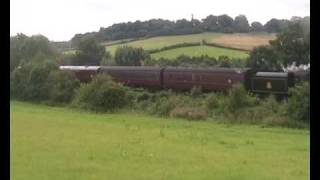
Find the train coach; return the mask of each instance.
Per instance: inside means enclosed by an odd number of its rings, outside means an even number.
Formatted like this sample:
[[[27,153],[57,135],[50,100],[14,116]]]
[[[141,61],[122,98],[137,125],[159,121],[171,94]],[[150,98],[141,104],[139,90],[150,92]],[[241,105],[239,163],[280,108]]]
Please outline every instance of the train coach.
[[[241,83],[242,85],[244,82],[247,69],[222,68],[165,68],[163,72],[163,88],[166,89],[185,90],[189,90],[195,87],[201,87],[205,91],[226,91],[231,88],[233,84]]]
[[[65,71],[70,71],[74,73],[77,79],[78,79],[82,82],[87,82],[91,81],[93,77],[97,75],[98,71],[100,68],[100,66],[60,66],[59,69]]]
[[[195,87],[200,87],[205,91],[227,91],[235,84],[243,84],[245,88],[249,91],[260,95],[271,94],[283,96],[288,94],[288,89],[298,82],[305,80],[308,73],[296,72],[256,72],[247,68],[240,69],[236,68],[178,68],[170,67],[166,68],[139,66],[61,66],[60,69],[74,72],[77,78],[82,82],[88,82],[97,74],[103,73],[112,76],[117,81],[129,86],[159,89],[189,90]]]

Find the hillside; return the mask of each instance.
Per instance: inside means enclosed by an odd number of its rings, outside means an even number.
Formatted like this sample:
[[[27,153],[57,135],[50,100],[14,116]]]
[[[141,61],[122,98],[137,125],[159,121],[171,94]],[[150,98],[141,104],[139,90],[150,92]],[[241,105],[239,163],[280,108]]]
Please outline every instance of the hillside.
[[[157,59],[162,57],[165,58],[173,58],[183,54],[191,56],[196,56],[207,55],[212,57],[225,56],[229,56],[235,58],[244,58],[249,55],[245,51],[233,50],[228,48],[236,48],[246,50],[248,51],[253,49],[254,47],[262,45],[267,45],[271,39],[272,41],[276,37],[274,33],[232,33],[234,34],[226,33],[219,33],[205,32],[207,33],[191,34],[187,35],[165,36],[161,36],[149,38],[141,39],[127,39],[112,41],[108,41],[101,43],[113,56],[116,50],[119,46],[125,46],[140,47],[146,50],[152,50],[179,44],[186,43],[201,43],[203,40],[209,43],[214,43],[227,48],[221,48],[208,46],[202,46],[184,47],[172,49],[152,54],[150,55]],[[65,51],[65,53],[74,53],[74,50],[68,50],[70,51]]]

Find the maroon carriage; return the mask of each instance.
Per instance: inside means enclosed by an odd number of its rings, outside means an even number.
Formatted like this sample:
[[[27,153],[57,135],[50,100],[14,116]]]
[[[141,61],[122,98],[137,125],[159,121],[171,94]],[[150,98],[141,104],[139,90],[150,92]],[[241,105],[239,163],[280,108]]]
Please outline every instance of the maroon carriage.
[[[220,68],[206,68],[208,69],[200,68],[166,68],[163,72],[163,84],[164,88],[168,89],[185,90],[189,90],[193,87],[200,87],[204,90],[211,91],[225,91],[231,88],[233,84],[241,83],[243,84],[245,80],[245,77],[247,69]]]
[[[74,73],[76,77],[76,78],[80,80],[80,82],[87,82],[91,81],[94,76],[97,75],[98,71],[100,67],[101,66],[60,66],[60,69],[64,71],[69,71]]]

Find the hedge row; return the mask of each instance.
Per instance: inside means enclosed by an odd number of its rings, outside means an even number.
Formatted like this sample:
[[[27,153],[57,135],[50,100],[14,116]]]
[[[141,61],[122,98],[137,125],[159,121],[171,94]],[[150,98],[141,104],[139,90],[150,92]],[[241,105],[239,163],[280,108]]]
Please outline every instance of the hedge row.
[[[235,123],[251,123],[269,125],[276,125],[296,127],[307,127],[310,121],[310,103],[309,84],[306,82],[290,90],[290,96],[288,101],[276,101],[274,97],[270,97],[262,100],[247,92],[242,85],[236,85],[226,93],[202,93],[201,88],[194,88],[189,92],[181,92],[165,91],[151,92],[144,89],[130,88],[122,85],[113,81],[111,77],[102,74],[97,76],[88,84],[80,84],[73,74],[57,70],[56,66],[47,62],[37,64],[28,64],[16,69],[11,73],[10,90],[12,98],[30,101],[43,102],[48,102],[56,104],[69,104],[75,107],[81,108],[97,112],[113,112],[123,109],[127,109],[145,112],[158,116],[182,118],[192,120],[220,120],[224,122],[229,121]]]

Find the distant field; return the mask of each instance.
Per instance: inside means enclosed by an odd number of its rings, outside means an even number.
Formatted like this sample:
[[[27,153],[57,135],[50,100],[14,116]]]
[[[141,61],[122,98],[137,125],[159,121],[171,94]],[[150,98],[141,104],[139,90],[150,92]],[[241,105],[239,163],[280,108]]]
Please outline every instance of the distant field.
[[[248,57],[248,53],[242,51],[226,49],[226,48],[211,47],[207,46],[195,46],[191,47],[186,47],[180,48],[164,51],[157,53],[151,54],[152,57],[156,59],[158,59],[162,57],[165,58],[175,58],[180,55],[182,54],[190,56],[196,56],[207,55],[211,57],[228,56],[232,58],[244,58]]]
[[[155,49],[182,43],[201,42],[203,39],[210,43],[214,43],[228,47],[232,47],[241,49],[250,50],[254,47],[268,44],[269,40],[275,39],[275,34],[261,33],[237,33],[233,34],[217,33],[202,33],[200,34],[181,35],[173,36],[162,36],[139,40],[127,43],[123,43],[114,45],[109,44],[118,43],[124,41],[133,40],[131,39],[120,40],[114,41],[109,41],[101,44],[105,45],[107,51],[109,51],[113,56],[117,47],[125,45],[136,47],[141,47],[146,50]],[[216,54],[229,56],[232,57],[247,57],[243,52],[239,53],[236,51],[232,51],[226,50],[217,52],[217,48],[207,47],[204,48],[196,47],[194,49],[189,47],[185,49],[181,48],[165,52],[162,52],[151,55],[156,58],[163,57],[175,57],[180,55],[181,53],[191,55],[205,55],[212,56],[216,57]],[[76,51],[67,51],[64,53],[73,53]],[[195,52],[189,52],[193,50]],[[183,50],[189,50],[187,51]]]
[[[309,169],[310,158],[309,147],[309,131],[283,128],[261,128],[257,126],[218,124],[214,121],[202,122],[193,122],[184,120],[157,118],[135,113],[99,114],[91,113],[65,108],[61,108],[11,101],[10,105],[11,123],[11,180],[23,180],[27,179],[38,180],[48,179],[53,180],[68,180],[72,179],[83,180],[119,179],[123,180],[146,179],[158,180],[163,179],[205,180],[209,179],[230,180],[306,180],[310,178]]]
[[[233,47],[242,49],[251,50],[255,47],[269,44],[270,39],[271,40],[273,40],[277,37],[276,36],[275,34],[257,34],[249,33],[251,34],[246,33],[244,34],[237,33],[233,34],[230,34],[224,35],[210,41],[211,42],[219,44],[225,46],[229,47]]]
[[[147,50],[152,49],[163,48],[161,47],[173,45],[186,42],[201,42],[204,38],[204,40],[211,41],[214,39],[223,35],[222,33],[202,33],[200,34],[183,35],[171,36],[163,36],[155,37],[143,40],[136,41],[128,43],[124,43],[126,44],[125,45],[136,47],[141,47]],[[107,51],[110,51],[113,55],[116,49],[116,48],[120,46],[125,44],[121,44],[121,45],[118,45],[106,46]]]

